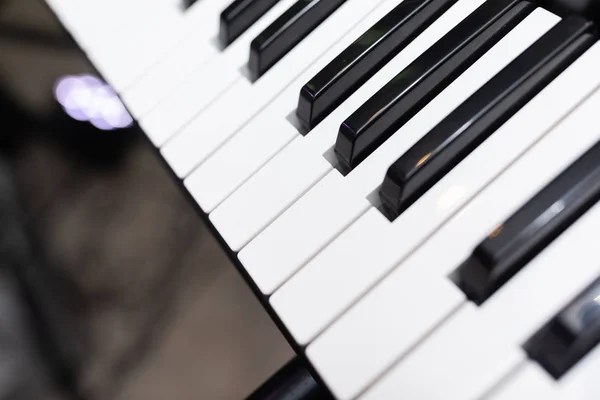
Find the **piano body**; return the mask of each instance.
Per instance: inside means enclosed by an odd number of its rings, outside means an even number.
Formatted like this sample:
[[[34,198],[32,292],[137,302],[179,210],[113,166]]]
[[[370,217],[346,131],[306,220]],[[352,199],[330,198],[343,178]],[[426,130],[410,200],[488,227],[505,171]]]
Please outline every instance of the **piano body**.
[[[197,0],[184,7],[176,0],[46,0],[104,79],[114,87],[170,171],[213,230],[238,268],[298,354],[300,365],[289,365],[277,377],[289,391],[274,397],[271,383],[255,393],[253,398],[308,398],[309,393],[340,400],[441,399],[463,400],[564,399],[600,399],[600,246],[596,245],[600,226],[600,72],[600,0]],[[308,387],[302,364],[312,373],[320,388]]]

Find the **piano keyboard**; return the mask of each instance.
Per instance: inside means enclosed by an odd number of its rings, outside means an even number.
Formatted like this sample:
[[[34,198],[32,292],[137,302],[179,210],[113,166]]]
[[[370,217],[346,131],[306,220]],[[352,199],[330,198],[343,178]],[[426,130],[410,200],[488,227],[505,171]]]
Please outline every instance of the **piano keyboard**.
[[[599,394],[600,345],[600,249],[594,241],[600,224],[600,50],[596,25],[581,14],[552,11],[565,9],[523,0],[229,0],[198,0],[183,8],[180,0],[46,0],[106,80],[118,91],[132,115],[221,237],[296,348],[301,351],[333,396],[340,400],[426,399],[430,400],[597,399]]]

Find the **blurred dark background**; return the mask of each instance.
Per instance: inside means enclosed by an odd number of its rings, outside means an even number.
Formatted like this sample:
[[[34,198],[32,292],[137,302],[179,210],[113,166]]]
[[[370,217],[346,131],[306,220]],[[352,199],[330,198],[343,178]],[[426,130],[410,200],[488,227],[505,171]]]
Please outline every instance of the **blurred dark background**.
[[[242,399],[293,355],[289,348],[187,200],[135,125],[125,129],[103,131],[67,116],[57,102],[54,89],[60,78],[74,74],[95,74],[91,66],[41,0],[0,0],[0,317],[0,399]]]

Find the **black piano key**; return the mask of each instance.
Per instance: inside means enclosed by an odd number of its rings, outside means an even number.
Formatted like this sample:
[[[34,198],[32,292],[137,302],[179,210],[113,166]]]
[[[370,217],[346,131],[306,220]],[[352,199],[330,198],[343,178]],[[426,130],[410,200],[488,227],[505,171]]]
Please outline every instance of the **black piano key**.
[[[443,120],[396,161],[388,170],[380,191],[380,197],[386,213],[391,218],[395,218],[415,201],[483,142],[500,126],[504,123],[595,42],[595,37],[590,32],[593,27],[592,23],[579,17],[565,18],[524,52]]]
[[[529,358],[537,362],[552,376],[558,380],[572,368],[593,349],[597,346],[600,341],[600,290],[600,279],[597,279],[526,342],[523,347]]]
[[[252,80],[256,80],[261,76],[314,29],[334,12],[338,8],[347,0],[299,0],[253,40],[250,47],[250,55],[248,66]]]
[[[590,149],[502,224],[477,246],[470,257],[457,269],[457,280],[463,291],[477,304],[481,304],[547,246],[600,199],[600,142]]]
[[[280,0],[235,0],[221,13],[220,18],[219,40],[222,46],[227,46],[240,36],[243,33],[255,22],[261,17]]]
[[[355,167],[436,96],[536,8],[528,1],[508,0],[487,1],[401,72],[341,124],[334,150],[342,170],[350,170]]]
[[[184,9],[188,9],[189,8],[199,0],[183,0],[183,2],[182,4]]]
[[[297,116],[307,129],[311,129],[315,126],[357,89],[361,85],[369,79],[386,63],[401,51],[415,38],[458,0],[424,0],[420,1],[403,1],[333,60],[301,89],[297,112]]]

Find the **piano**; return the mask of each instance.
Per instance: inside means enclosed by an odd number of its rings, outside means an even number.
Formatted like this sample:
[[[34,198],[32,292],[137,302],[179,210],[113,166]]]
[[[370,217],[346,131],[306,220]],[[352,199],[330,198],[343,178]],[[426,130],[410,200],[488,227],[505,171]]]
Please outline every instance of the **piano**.
[[[600,391],[600,247],[597,242],[600,229],[600,0],[221,0],[45,0],[103,77],[117,92],[159,156],[213,230],[242,274],[328,397],[339,400],[434,400],[599,399]]]

